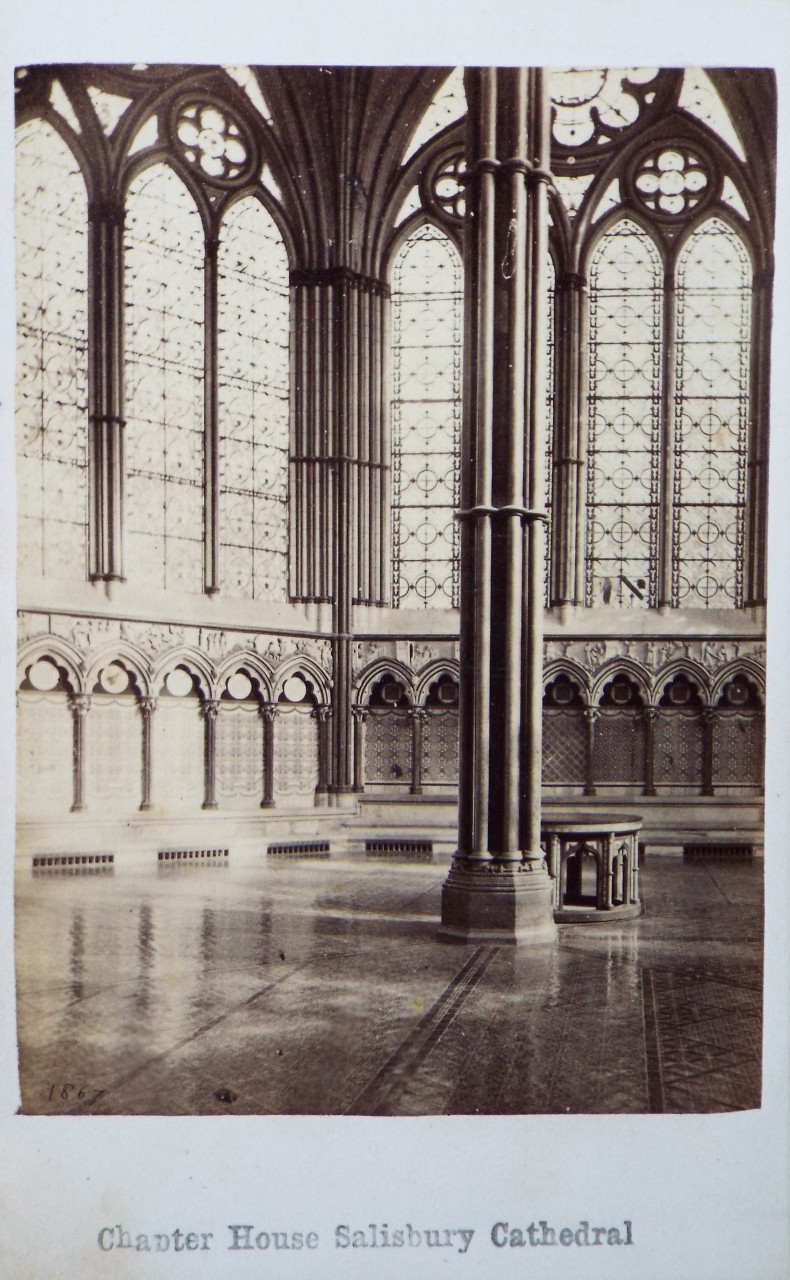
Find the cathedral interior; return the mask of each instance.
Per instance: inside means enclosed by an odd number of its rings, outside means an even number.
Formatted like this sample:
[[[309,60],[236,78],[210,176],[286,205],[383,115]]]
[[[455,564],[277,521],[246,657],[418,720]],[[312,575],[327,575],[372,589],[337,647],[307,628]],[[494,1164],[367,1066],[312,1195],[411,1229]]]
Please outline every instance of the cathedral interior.
[[[776,101],[770,70],[69,65],[17,69],[17,983],[22,1104],[24,1112],[389,1114],[728,1111],[760,1106],[766,533]],[[74,1085],[52,1095],[53,1059]]]

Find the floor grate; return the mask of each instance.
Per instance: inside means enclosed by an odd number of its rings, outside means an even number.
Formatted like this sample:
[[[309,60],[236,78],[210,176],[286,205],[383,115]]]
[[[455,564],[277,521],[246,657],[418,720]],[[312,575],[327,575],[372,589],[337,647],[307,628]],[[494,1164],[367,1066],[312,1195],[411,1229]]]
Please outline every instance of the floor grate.
[[[754,847],[751,843],[737,842],[732,843],[718,842],[684,843],[683,850],[683,856],[685,860],[694,861],[749,861],[753,859],[754,853]]]
[[[267,851],[269,856],[303,858],[328,858],[330,854],[330,842],[325,840],[315,840],[311,841],[285,842],[270,844]]]
[[[209,864],[225,863],[229,856],[229,849],[224,849],[179,849],[159,850],[158,855],[159,862],[179,862]]]
[[[32,858],[32,870],[34,875],[74,875],[110,873],[114,868],[114,855],[106,853],[100,854],[40,855]]]
[[[433,853],[433,843],[429,840],[388,838],[370,839],[365,841],[365,852],[368,857],[383,857],[406,858],[413,860],[432,861]]]

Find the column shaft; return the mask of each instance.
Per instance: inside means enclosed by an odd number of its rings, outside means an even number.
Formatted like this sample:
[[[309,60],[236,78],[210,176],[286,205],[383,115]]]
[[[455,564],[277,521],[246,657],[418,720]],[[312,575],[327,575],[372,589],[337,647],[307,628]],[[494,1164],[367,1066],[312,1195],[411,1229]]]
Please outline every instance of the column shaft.
[[[89,385],[89,572],[92,580],[110,580],[123,578],[123,513],[125,481],[123,398],[124,373],[123,356],[123,204],[116,201],[99,199],[89,204],[89,304],[88,313]]]
[[[216,723],[220,705],[218,700],[208,699],[201,705],[201,710],[204,720],[204,799],[202,809],[212,809],[217,808],[216,791]]]
[[[141,772],[141,802],[138,808],[143,812],[152,808],[152,716],[156,708],[156,699],[152,697],[142,697],[139,703],[139,708],[142,719],[142,749]]]

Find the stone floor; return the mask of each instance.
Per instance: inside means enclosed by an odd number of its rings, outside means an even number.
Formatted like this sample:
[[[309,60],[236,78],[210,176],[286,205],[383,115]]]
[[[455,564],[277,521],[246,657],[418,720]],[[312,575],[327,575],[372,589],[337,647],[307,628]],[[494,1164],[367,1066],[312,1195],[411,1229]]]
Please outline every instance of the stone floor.
[[[17,895],[18,1016],[23,1113],[133,1114],[309,1113],[358,1114],[717,1112],[760,1106],[762,974],[762,864],[695,864],[654,856],[642,868],[645,915],[633,922],[560,927],[558,945],[540,949],[443,944],[434,938],[445,866],[366,860],[274,862],[258,867],[207,866],[97,875],[19,876]]]

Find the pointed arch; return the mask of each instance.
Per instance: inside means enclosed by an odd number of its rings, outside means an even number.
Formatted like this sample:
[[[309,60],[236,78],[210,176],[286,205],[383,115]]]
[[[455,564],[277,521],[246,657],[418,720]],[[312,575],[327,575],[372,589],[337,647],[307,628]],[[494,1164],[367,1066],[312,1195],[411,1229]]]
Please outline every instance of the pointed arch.
[[[128,190],[125,239],[127,480],[126,511],[128,578],[156,589],[196,593],[203,591],[204,487],[204,234],[200,215],[184,185],[169,165],[158,163],[136,175]]]
[[[393,379],[392,426],[393,601],[396,606],[415,608],[458,607],[458,528],[453,515],[459,504],[462,334],[462,267],[457,251],[445,233],[428,221],[411,232],[393,258],[391,267],[393,320],[392,331]]]

